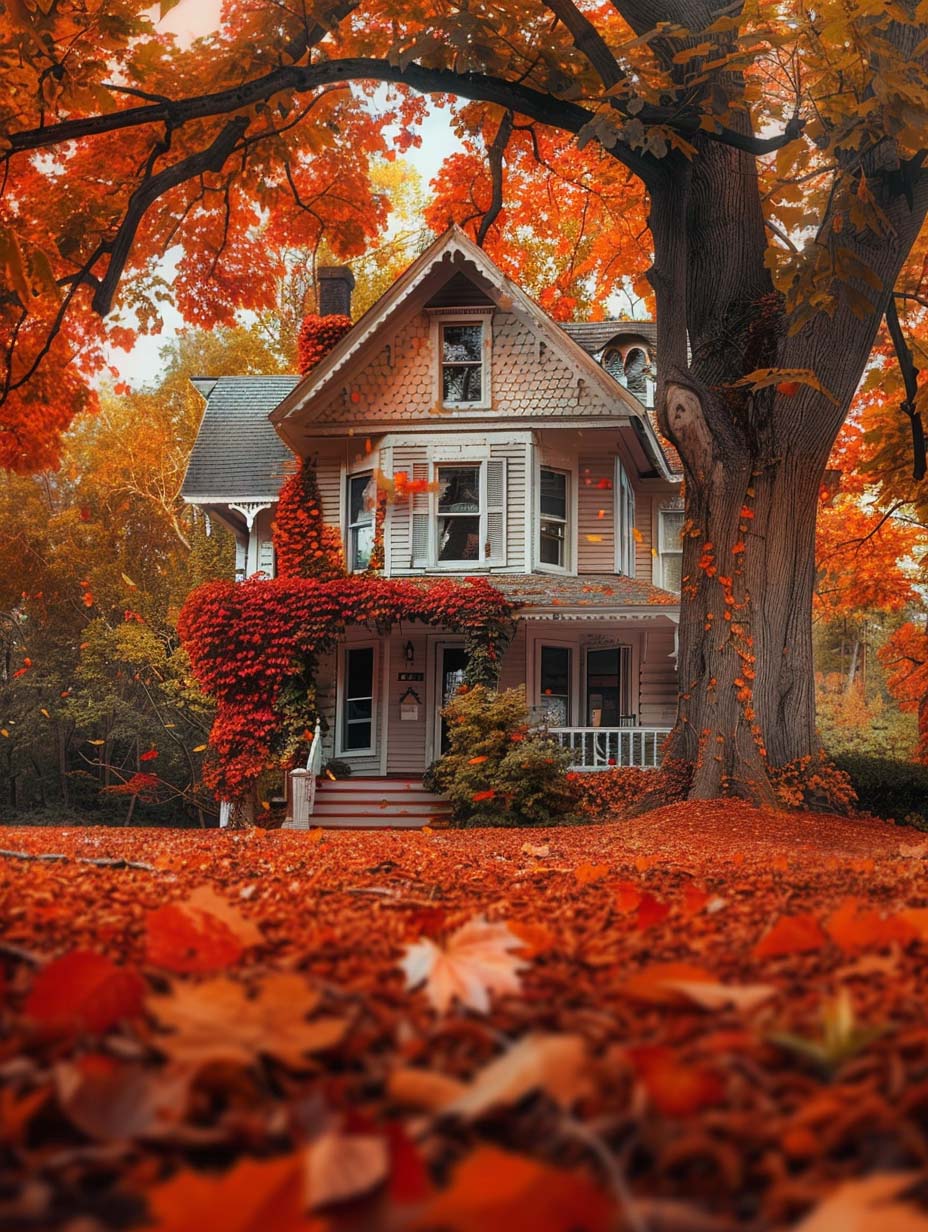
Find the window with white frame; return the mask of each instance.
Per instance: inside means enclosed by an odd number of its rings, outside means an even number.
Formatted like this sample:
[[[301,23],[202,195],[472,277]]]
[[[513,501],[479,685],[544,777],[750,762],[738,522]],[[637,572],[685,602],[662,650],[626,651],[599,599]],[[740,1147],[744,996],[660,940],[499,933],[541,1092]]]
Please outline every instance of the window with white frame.
[[[346,647],[344,658],[344,688],[341,741],[343,753],[353,753],[373,749],[373,725],[375,652],[373,646]]]
[[[434,469],[435,488],[433,510],[433,560],[437,565],[471,564],[494,561],[503,564],[505,556],[505,459],[488,459],[437,464]]]
[[[486,366],[489,322],[476,318],[456,321],[439,321],[440,378],[439,385],[441,401],[444,406],[486,406],[488,399],[488,377]]]
[[[680,593],[682,581],[682,537],[684,521],[684,510],[659,510],[659,550],[661,566],[661,584],[664,590]]]
[[[373,545],[376,492],[371,471],[347,477],[348,537],[348,567],[350,572],[359,572],[369,568]]]
[[[539,473],[539,510],[540,514],[539,549],[539,564],[557,568],[566,568],[568,564],[569,523],[568,518],[568,476],[565,472],[543,467]]]
[[[634,491],[620,460],[616,457],[616,476],[614,485],[616,505],[616,572],[631,577],[635,577],[635,502]]]

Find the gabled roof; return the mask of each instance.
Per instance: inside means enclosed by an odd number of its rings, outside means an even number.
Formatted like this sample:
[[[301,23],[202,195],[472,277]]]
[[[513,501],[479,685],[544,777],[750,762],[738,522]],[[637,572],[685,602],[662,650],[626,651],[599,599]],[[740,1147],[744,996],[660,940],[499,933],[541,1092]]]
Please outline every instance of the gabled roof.
[[[387,330],[403,310],[409,308],[410,297],[433,274],[446,270],[450,282],[464,267],[477,276],[491,301],[525,318],[578,379],[599,390],[604,399],[615,406],[616,419],[639,420],[643,442],[658,472],[667,479],[676,481],[642,405],[594,360],[589,352],[558,325],[514,283],[456,225],[451,227],[420,255],[315,368],[301,380],[270,416],[284,439],[298,440],[297,421],[302,429],[312,423],[314,408],[321,406],[322,396],[342,380],[344,371],[366,350],[373,351],[378,335]]]
[[[283,478],[293,464],[294,456],[278,435],[268,418],[269,413],[293,390],[300,378],[295,375],[273,376],[224,376],[217,378],[197,378],[197,388],[207,396],[206,408],[190,458],[181,493],[185,500],[192,503],[212,504],[238,500],[275,500]]]

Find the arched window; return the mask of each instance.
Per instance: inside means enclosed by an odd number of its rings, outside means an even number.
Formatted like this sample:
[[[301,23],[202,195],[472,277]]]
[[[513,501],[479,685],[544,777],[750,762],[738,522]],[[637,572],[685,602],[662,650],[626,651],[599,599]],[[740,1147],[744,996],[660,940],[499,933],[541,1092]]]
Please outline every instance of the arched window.
[[[602,360],[602,364],[606,371],[618,382],[622,385],[626,385],[626,380],[624,362],[622,353],[619,349],[611,348],[605,352]]]
[[[641,347],[634,347],[626,353],[624,368],[625,382],[629,391],[643,398],[647,391],[647,385],[646,372],[649,366],[649,361],[646,353]]]

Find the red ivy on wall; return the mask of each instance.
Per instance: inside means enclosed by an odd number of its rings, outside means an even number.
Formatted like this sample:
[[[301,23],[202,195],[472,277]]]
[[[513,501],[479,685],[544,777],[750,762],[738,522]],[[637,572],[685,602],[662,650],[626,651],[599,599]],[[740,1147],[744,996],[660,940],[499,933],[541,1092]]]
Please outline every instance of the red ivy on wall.
[[[336,314],[321,316],[309,313],[303,320],[298,340],[298,360],[300,372],[305,375],[330,351],[353,326],[350,317]]]
[[[355,575],[326,581],[291,577],[252,579],[242,583],[210,582],[193,592],[181,611],[178,628],[199,684],[218,704],[210,740],[212,753],[204,772],[205,781],[220,797],[233,800],[245,796],[262,772],[270,767],[290,765],[316,723],[314,683],[317,656],[333,648],[348,624],[364,624],[383,633],[399,621],[419,620],[463,635],[469,656],[468,682],[496,685],[502,656],[513,634],[513,605],[484,579],[441,579],[433,583]]]
[[[278,576],[326,579],[343,576],[345,572],[344,555],[340,532],[337,527],[324,524],[314,465],[305,458],[298,471],[287,479],[280,490],[273,534]]]

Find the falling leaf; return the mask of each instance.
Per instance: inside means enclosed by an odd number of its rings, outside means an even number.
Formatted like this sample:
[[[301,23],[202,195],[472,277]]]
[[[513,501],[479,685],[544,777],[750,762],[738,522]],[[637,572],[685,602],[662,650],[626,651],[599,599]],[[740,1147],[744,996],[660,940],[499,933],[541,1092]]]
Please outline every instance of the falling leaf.
[[[463,1006],[481,1013],[489,1013],[491,995],[517,994],[522,990],[518,972],[525,964],[523,960],[512,956],[509,951],[520,948],[520,939],[503,923],[489,923],[482,917],[475,917],[453,933],[442,948],[427,938],[407,947],[401,964],[410,990],[424,983],[427,996],[438,1013],[444,1014],[456,998]]]
[[[388,1144],[384,1138],[368,1134],[349,1134],[331,1130],[317,1137],[306,1150],[306,1177],[309,1208],[314,1210],[361,1197],[385,1182],[390,1172],[390,1158]]]
[[[685,994],[674,988],[672,984],[680,982],[692,983],[697,982],[712,984],[716,979],[710,972],[693,964],[681,962],[662,962],[649,965],[627,978],[621,988],[622,993],[633,1000],[645,1004],[659,1006],[683,1005],[687,1000]]]
[[[550,845],[546,844],[538,845],[526,842],[521,845],[520,853],[531,856],[534,858],[547,858],[550,854]]]
[[[201,744],[194,747],[192,751],[196,753],[204,752],[208,747],[208,744]]]
[[[148,913],[146,919],[146,955],[149,963],[171,971],[185,973],[206,973],[222,970],[238,960],[247,948],[262,944],[264,939],[259,929],[224,898],[208,886],[201,886],[192,892],[183,902],[164,905]]]
[[[244,987],[222,976],[197,984],[177,984],[171,993],[148,998],[148,1005],[155,1017],[174,1034],[158,1036],[157,1046],[183,1066],[194,1069],[221,1061],[246,1066],[262,1055],[271,1056],[293,1069],[306,1068],[306,1054],[327,1050],[343,1038],[347,1024],[340,1018],[322,1017],[309,1021],[305,1018],[318,1006],[319,996],[302,977],[292,973],[271,973],[262,981],[254,996],[249,997]]]
[[[74,950],[49,963],[38,972],[24,1004],[25,1013],[44,1033],[65,1034],[78,1031],[103,1032],[125,1019],[137,1018],[142,1014],[145,983],[135,968],[117,966],[106,956],[86,950]]]

